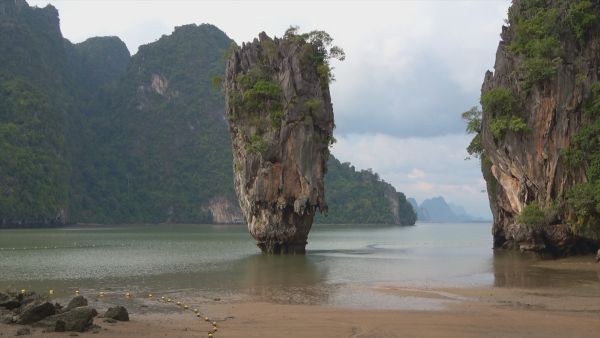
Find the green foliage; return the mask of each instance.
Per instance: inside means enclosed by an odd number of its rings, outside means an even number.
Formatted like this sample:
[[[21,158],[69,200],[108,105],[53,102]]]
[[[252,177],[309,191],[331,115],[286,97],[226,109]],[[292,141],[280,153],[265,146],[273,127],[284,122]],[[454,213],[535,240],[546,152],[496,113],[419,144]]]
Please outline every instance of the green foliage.
[[[241,93],[236,92],[230,93],[230,99],[232,103],[236,108],[237,113],[243,112],[245,115],[237,117],[247,118],[252,116],[258,117],[260,113],[269,112],[272,127],[279,127],[282,118],[284,114],[282,106],[280,102],[281,89],[279,85],[271,80],[271,76],[266,70],[259,66],[255,66],[243,74],[238,75],[236,80],[241,91]]]
[[[381,180],[378,175],[369,170],[356,171],[349,163],[341,163],[331,155],[328,164],[328,170],[325,180],[326,196],[329,207],[328,216],[317,215],[316,222],[321,223],[344,224],[393,224],[395,220],[392,210],[392,199],[399,204],[399,212],[400,224],[411,225],[416,222],[416,215],[412,207],[403,194],[397,191],[389,184]]]
[[[232,169],[230,143],[226,127],[219,112],[222,107],[223,93],[212,89],[212,79],[223,73],[223,52],[229,47],[231,42],[223,32],[210,25],[189,25],[176,28],[174,33],[151,44],[142,46],[133,58],[125,57],[129,67],[112,75],[112,83],[89,99],[90,94],[85,91],[78,92],[75,98],[76,108],[69,116],[72,126],[66,138],[73,141],[68,151],[72,160],[69,214],[71,221],[102,223],[157,223],[164,222],[187,223],[204,223],[213,221],[206,206],[213,197],[220,196],[236,201],[231,182]],[[166,82],[165,95],[157,93],[151,85],[156,76]],[[73,70],[84,75],[96,66],[90,65]],[[74,58],[82,53],[74,52]]]
[[[514,32],[514,37],[508,47],[513,52],[523,57],[523,61],[519,67],[523,88],[526,92],[535,84],[551,79],[557,74],[558,68],[563,62],[564,51],[560,40],[572,36],[578,40],[580,46],[584,46],[586,38],[592,30],[597,28],[600,15],[600,6],[596,1],[586,0],[572,0],[567,2],[538,0],[525,0],[512,7],[509,12],[509,20]]]
[[[475,134],[468,147],[467,146],[467,151],[469,155],[478,158],[483,152],[483,147],[481,143],[482,112],[478,107],[474,106],[469,110],[461,114],[462,119],[467,122],[466,131],[469,134]]]
[[[545,225],[545,214],[541,207],[539,206],[538,202],[532,202],[526,205],[523,209],[521,213],[518,217],[518,222],[524,224],[533,228],[537,228]]]
[[[598,16],[598,4],[588,0],[571,0],[568,10],[568,15],[567,19],[581,46],[585,43],[586,32],[590,30],[593,26],[597,24]]]
[[[211,82],[212,88],[219,91],[223,89],[223,82],[224,80],[222,76],[215,76],[211,78]]]
[[[265,140],[262,136],[257,134],[253,134],[249,139],[246,145],[245,146],[245,151],[251,154],[260,154],[264,153],[267,149],[267,144]]]
[[[522,118],[515,116],[501,116],[499,117],[494,117],[490,122],[490,129],[495,139],[499,140],[502,139],[507,131],[511,131],[517,133],[530,131],[527,125]]]
[[[13,79],[0,81],[0,157],[1,161],[0,170],[0,220],[12,221],[28,220],[35,223],[42,223],[49,219],[55,219],[61,211],[67,208],[67,189],[66,166],[64,158],[64,139],[63,130],[60,124],[60,115],[56,115],[47,97],[23,80]]]
[[[567,194],[567,202],[569,206],[575,212],[575,219],[573,225],[575,232],[583,236],[597,240],[600,239],[600,181],[592,181],[594,182],[585,183],[574,186]]]
[[[258,98],[261,98],[266,100],[273,99],[278,99],[281,91],[280,86],[272,82],[263,80],[258,80],[254,85],[251,90],[247,91],[244,95],[251,96]]]
[[[314,112],[318,110],[321,105],[321,100],[320,100],[317,98],[312,98],[308,100],[307,99],[304,103],[304,105],[308,110],[310,112]]]
[[[514,38],[508,47],[511,51],[525,57],[519,68],[519,73],[523,74],[523,84],[526,91],[534,84],[551,78],[555,75],[562,60],[563,51],[559,41],[561,29],[559,8],[547,6],[546,1],[532,0],[523,1],[521,9],[514,7],[509,13],[509,19],[514,28],[515,33]]]
[[[269,114],[270,114],[271,124],[273,128],[278,129],[281,125],[282,120],[284,116],[284,111],[281,109],[275,109],[271,110]]]
[[[308,33],[298,34],[299,27],[295,26],[291,26],[284,34],[284,40],[295,42],[302,42],[306,43],[303,47],[303,59],[305,64],[309,66],[314,67],[315,71],[323,83],[323,85],[328,84],[335,80],[331,64],[331,60],[334,59],[341,61],[345,61],[345,53],[343,49],[338,46],[333,45],[333,38],[327,32],[323,31],[315,30]]]
[[[515,111],[517,110],[518,101],[508,88],[498,87],[483,93],[481,100],[483,109],[484,112],[490,116],[489,128],[496,140],[501,140],[508,130],[516,133],[525,132],[529,130],[525,121],[520,117],[515,115]],[[477,149],[477,145],[475,144],[473,149]]]
[[[517,101],[516,97],[512,93],[510,89],[503,87],[499,87],[490,90],[482,94],[481,100],[483,111],[492,115],[493,116],[507,116],[512,114],[516,107]]]
[[[237,74],[236,81],[242,91],[250,90],[257,82],[262,81],[271,81],[271,75],[268,70],[263,67],[259,66],[255,66],[250,69],[244,74]]]
[[[587,168],[586,173],[588,182],[579,184],[573,187],[567,194],[567,203],[575,215],[573,222],[577,230],[584,236],[597,239],[600,239],[600,82],[593,83],[591,92],[584,110],[587,117],[591,119],[591,122],[584,125],[573,138],[571,148],[566,150],[563,154],[568,164],[572,167],[579,167],[583,165]]]

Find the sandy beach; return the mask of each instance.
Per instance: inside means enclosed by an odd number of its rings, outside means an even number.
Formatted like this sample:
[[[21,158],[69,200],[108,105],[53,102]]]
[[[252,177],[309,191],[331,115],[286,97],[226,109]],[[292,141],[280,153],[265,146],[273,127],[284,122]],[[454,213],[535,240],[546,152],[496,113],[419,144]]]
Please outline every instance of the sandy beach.
[[[438,301],[443,305],[441,310],[416,311],[412,310],[367,310],[342,308],[320,305],[297,305],[242,301],[230,302],[226,300],[208,303],[203,308],[212,321],[217,321],[218,332],[213,333],[215,337],[412,337],[597,337],[600,330],[600,283],[583,283],[577,287],[567,288],[544,288],[530,289],[495,287],[457,288],[421,288],[378,285],[373,291],[409,300]],[[130,322],[107,323],[98,318],[94,322],[101,327],[92,331],[77,334],[81,336],[106,337],[206,337],[213,326],[201,318],[197,318],[191,310],[183,311],[172,305],[173,311],[154,312],[148,309],[139,313],[132,309]],[[552,268],[583,269],[600,272],[600,264],[585,264],[578,261],[567,264],[563,261],[540,263]],[[43,333],[38,329],[34,329],[31,337],[61,337],[74,335],[70,333]],[[19,326],[0,325],[1,336],[13,336]]]

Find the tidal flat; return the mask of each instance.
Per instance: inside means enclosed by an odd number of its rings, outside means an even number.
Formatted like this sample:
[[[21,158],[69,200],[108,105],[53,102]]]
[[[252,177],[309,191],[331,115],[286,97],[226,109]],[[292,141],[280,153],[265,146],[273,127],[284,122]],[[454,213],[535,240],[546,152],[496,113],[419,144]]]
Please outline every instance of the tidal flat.
[[[555,336],[590,337],[600,330],[600,265],[590,256],[555,260],[491,249],[490,223],[443,224],[420,223],[413,227],[357,225],[316,225],[311,232],[306,256],[268,256],[260,254],[243,225],[132,225],[113,227],[89,226],[48,229],[2,230],[0,239],[0,289],[35,290],[40,293],[52,291],[54,300],[64,303],[78,291],[100,310],[113,305],[124,305],[129,309],[132,322],[113,324],[96,321],[102,328],[95,336],[205,336],[212,326],[202,319],[206,316],[218,323],[217,337],[337,337],[512,336],[543,337]],[[18,327],[2,325],[0,332],[11,336]],[[198,308],[200,318],[192,311]]]

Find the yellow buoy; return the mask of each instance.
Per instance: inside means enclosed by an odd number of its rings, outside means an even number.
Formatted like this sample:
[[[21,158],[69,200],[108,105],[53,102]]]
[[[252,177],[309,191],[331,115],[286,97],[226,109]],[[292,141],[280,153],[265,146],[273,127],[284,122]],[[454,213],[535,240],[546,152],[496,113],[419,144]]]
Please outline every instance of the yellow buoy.
[[[21,289],[21,294],[25,294],[26,292],[26,290],[25,289]]]
[[[201,316],[198,312],[196,315],[199,319]]]
[[[195,313],[199,313],[199,309],[197,308],[195,309],[194,310]]]
[[[78,295],[81,293],[79,292],[81,291],[77,290],[74,292]]]
[[[211,338],[213,337],[212,333],[208,333],[208,337]]]
[[[167,300],[167,302],[171,302],[172,301],[169,297]]]
[[[180,306],[181,304],[182,303],[178,301],[177,300],[176,305]]]
[[[210,319],[206,316],[205,315],[204,320],[208,322],[209,320]]]
[[[128,298],[132,296],[131,295],[130,292],[128,292],[124,295]]]
[[[215,332],[218,331],[217,327],[213,327],[213,331]]]
[[[188,310],[187,309],[189,308],[188,305],[184,305],[184,309]]]
[[[52,289],[49,290],[49,295],[53,295],[54,294],[54,290]]]
[[[151,293],[147,296],[150,298],[153,298],[153,295]]]
[[[160,297],[162,298],[160,299],[165,300],[165,297],[163,296]]]
[[[100,292],[99,295],[101,297],[105,296],[104,295],[104,292]]]
[[[213,320],[212,325],[216,327],[217,326],[217,322],[215,320],[214,322]]]

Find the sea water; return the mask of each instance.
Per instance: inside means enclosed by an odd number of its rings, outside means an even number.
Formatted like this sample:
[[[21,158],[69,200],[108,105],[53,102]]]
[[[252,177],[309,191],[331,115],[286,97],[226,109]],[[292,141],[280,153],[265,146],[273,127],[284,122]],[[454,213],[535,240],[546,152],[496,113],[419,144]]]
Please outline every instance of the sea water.
[[[580,274],[535,268],[532,264],[536,258],[492,251],[491,223],[419,223],[415,226],[363,225],[315,225],[311,231],[306,256],[262,256],[244,225],[135,225],[42,229],[0,230],[0,289],[54,290],[57,295],[65,295],[77,290],[120,292],[126,290],[135,294],[172,293],[221,298],[232,301],[246,299],[290,303],[347,305],[360,307],[397,308],[398,304],[387,295],[371,291],[376,288],[399,286],[407,288],[504,286],[511,287],[532,287],[559,286],[582,280],[598,282],[600,277],[596,273]]]

